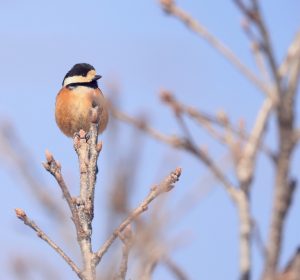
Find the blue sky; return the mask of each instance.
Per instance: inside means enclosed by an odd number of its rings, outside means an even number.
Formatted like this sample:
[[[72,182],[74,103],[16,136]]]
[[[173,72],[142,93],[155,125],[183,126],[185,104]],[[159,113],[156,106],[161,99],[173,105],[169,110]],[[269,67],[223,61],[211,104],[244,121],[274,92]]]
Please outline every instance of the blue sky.
[[[242,116],[250,129],[263,98],[261,94],[225,60],[204,42],[175,19],[164,14],[156,0],[111,1],[31,1],[3,0],[0,5],[0,34],[1,38],[0,53],[0,118],[12,122],[21,138],[32,154],[40,177],[59,200],[60,195],[55,183],[39,164],[43,160],[45,148],[49,149],[62,164],[66,179],[76,192],[77,164],[71,140],[66,138],[59,132],[54,119],[55,98],[65,74],[73,64],[80,62],[92,63],[103,77],[99,83],[104,92],[108,94],[111,84],[116,83],[120,91],[120,108],[133,115],[148,113],[152,125],[163,132],[174,134],[179,130],[169,109],[159,101],[159,90],[169,89],[182,101],[205,111],[215,113],[221,109],[226,110],[235,124]],[[168,239],[184,232],[190,240],[174,253],[174,258],[185,270],[192,279],[229,279],[238,279],[238,265],[237,218],[235,209],[220,186],[214,184],[187,216],[176,222],[165,234]],[[1,251],[0,258],[0,278],[13,279],[9,271],[9,258],[21,250],[25,256],[46,254],[48,261],[64,271],[67,278],[72,279],[73,275],[56,254],[16,220],[13,211],[14,207],[22,207],[52,235],[59,241],[59,230],[48,215],[41,211],[39,206],[22,185],[23,181],[6,162],[0,162],[1,194],[6,198],[0,205],[2,228],[7,229],[0,232]],[[170,194],[170,208],[191,189],[198,185],[200,194],[207,188],[207,169],[192,157],[143,136],[142,158],[136,178],[136,191],[131,201],[133,207],[143,198],[151,184],[155,183],[179,164],[183,167],[183,175],[175,190]],[[255,64],[249,51],[249,43],[240,28],[241,16],[230,0],[204,1],[178,1],[178,5],[185,9],[233,49],[250,68],[256,71]],[[261,0],[265,17],[271,31],[277,57],[280,62],[300,23],[299,0],[277,1]],[[265,240],[270,212],[273,177],[270,163],[262,156],[257,166],[257,176],[253,188],[253,212],[260,225]],[[113,154],[114,149],[109,146],[109,131],[103,135],[104,146],[98,190],[101,212],[105,211],[107,201],[101,194],[101,185],[107,191],[117,168],[110,159],[122,160],[126,154],[126,148],[132,141],[132,129],[125,124],[120,124],[121,130],[120,138],[114,142],[120,154]],[[296,220],[296,214],[300,210],[298,193],[287,224],[288,232],[285,237],[282,264],[286,262],[299,242],[300,230]],[[190,124],[200,145],[204,145],[218,161],[226,154],[224,148],[218,145],[197,127]],[[262,264],[258,252],[254,249],[254,279],[258,278]],[[99,216],[95,226],[103,240],[106,236],[101,227],[106,223],[105,214]],[[274,148],[274,126],[271,122],[267,140]],[[172,279],[165,271],[158,269],[154,279]],[[233,175],[233,170],[228,166],[229,177]],[[299,162],[299,154],[295,154],[295,163]]]

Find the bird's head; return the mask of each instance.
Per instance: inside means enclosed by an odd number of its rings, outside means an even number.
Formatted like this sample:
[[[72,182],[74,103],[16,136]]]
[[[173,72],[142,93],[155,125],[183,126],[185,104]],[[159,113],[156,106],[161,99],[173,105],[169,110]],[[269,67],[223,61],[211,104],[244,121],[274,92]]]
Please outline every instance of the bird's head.
[[[98,87],[97,86],[97,80],[101,78],[101,76],[96,74],[95,68],[91,65],[86,63],[78,63],[80,64],[75,64],[67,73],[65,76],[62,84],[64,87],[81,85],[85,85],[89,86],[89,85]]]

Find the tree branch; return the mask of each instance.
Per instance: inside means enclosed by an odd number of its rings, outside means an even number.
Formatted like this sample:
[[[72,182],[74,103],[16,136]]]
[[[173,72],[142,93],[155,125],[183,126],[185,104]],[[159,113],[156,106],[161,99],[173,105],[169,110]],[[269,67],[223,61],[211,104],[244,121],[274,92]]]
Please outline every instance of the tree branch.
[[[78,156],[80,171],[80,195],[77,201],[80,224],[82,225],[83,233],[82,237],[79,242],[82,257],[84,265],[83,274],[86,280],[92,280],[96,279],[96,265],[94,261],[94,254],[92,250],[92,242],[91,238],[92,234],[92,222],[94,215],[94,198],[97,164],[97,160],[102,147],[102,143],[97,143],[98,137],[98,115],[97,107],[91,109],[91,124],[90,131],[87,133],[82,130],[80,130],[78,134],[74,136],[74,148]]]
[[[171,146],[185,150],[189,152],[197,158],[201,160],[208,168],[214,175],[224,186],[231,199],[235,200],[235,196],[236,190],[235,188],[209,156],[207,153],[196,146],[188,139],[183,139],[176,136],[168,136],[159,132],[153,128],[149,126],[144,122],[141,121],[122,112],[116,110],[116,109],[112,108],[111,111],[114,116],[118,119],[126,122],[136,127],[142,131],[148,134],[152,137]]]
[[[254,173],[254,168],[256,160],[256,156],[264,134],[270,114],[273,108],[273,102],[271,98],[266,98],[259,112],[254,126],[248,141],[247,141],[241,156],[240,160],[237,165],[237,172],[238,178],[243,189],[248,189],[250,184],[251,184]]]
[[[175,183],[178,181],[181,174],[181,170],[182,169],[178,168],[174,171],[159,184],[159,185],[152,187],[150,192],[145,199],[141,202],[139,206],[133,210],[129,216],[123,221],[107,240],[99,249],[95,254],[94,261],[97,265],[101,260],[103,256],[107,251],[112,244],[116,239],[129,224],[138,218],[141,214],[147,210],[150,203],[160,195],[173,189]]]
[[[242,0],[233,0],[237,6],[242,12],[257,28],[261,36],[261,42],[257,42],[264,52],[271,71],[274,83],[276,86],[276,91],[274,92],[272,88],[269,92],[269,97],[277,100],[282,93],[281,80],[280,76],[278,73],[277,65],[274,53],[269,34],[267,27],[262,16],[261,10],[259,4],[257,0],[251,0],[251,4],[252,4],[251,8],[247,7]]]
[[[79,216],[77,208],[75,204],[75,200],[73,199],[65,182],[61,173],[61,166],[59,162],[55,160],[52,154],[47,150],[46,153],[46,160],[47,160],[43,165],[46,170],[54,177],[62,191],[63,195],[67,202],[72,216],[72,220],[74,223],[76,230],[77,235],[77,239],[80,240],[83,238],[83,231],[82,226],[79,219]]]
[[[194,19],[188,14],[184,11],[175,5],[174,0],[160,0],[161,4],[166,13],[171,15],[177,18],[183,23],[191,30],[208,42],[212,47],[218,51],[233,65],[249,80],[259,89],[263,92],[268,95],[269,91],[265,86],[263,82],[246,66],[245,66],[229,47],[228,47],[211,33],[200,23]]]
[[[25,225],[26,225],[33,229],[37,234],[37,236],[43,240],[57,252],[66,262],[72,269],[77,275],[80,279],[83,279],[82,276],[80,269],[77,266],[71,259],[71,258],[67,256],[65,252],[54,242],[36,225],[34,221],[30,220],[26,214],[22,209],[18,208],[16,210],[15,208],[16,215],[19,219],[23,221]]]
[[[119,238],[121,239],[123,243],[122,250],[122,257],[121,262],[118,273],[114,276],[113,280],[125,280],[128,266],[128,263],[129,253],[132,247],[133,243],[133,236],[130,225],[128,225],[124,230],[123,234],[121,233],[119,234]]]

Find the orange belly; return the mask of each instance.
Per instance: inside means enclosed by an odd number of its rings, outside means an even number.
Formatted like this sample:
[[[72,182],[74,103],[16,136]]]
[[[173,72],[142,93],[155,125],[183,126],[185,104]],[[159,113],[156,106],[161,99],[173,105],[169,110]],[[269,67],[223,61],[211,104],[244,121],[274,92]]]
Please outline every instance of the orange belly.
[[[105,99],[100,89],[96,89],[85,87],[80,86],[71,90],[65,87],[61,89],[56,98],[55,118],[58,126],[63,133],[68,136],[71,137],[82,128],[85,132],[89,132],[91,122],[90,119],[90,109],[93,107],[98,106],[99,119],[98,132],[99,134],[106,128],[108,120],[108,113],[107,104]]]

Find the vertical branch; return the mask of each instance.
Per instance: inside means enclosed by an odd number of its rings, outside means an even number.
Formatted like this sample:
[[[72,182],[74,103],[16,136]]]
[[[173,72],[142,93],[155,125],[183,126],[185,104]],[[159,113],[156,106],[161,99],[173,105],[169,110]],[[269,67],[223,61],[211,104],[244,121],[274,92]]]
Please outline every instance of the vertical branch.
[[[81,225],[82,225],[83,233],[82,237],[79,241],[83,263],[83,275],[85,280],[94,280],[96,276],[95,266],[92,260],[93,260],[92,246],[91,241],[92,227],[91,210],[87,209],[88,201],[89,195],[90,197],[89,189],[88,172],[89,160],[88,156],[89,150],[86,133],[82,129],[79,133],[79,137],[76,135],[74,139],[74,146],[76,151],[78,155],[80,171],[80,195],[77,201],[79,217]]]
[[[89,139],[88,143],[89,147],[88,155],[89,161],[88,170],[88,179],[87,177],[88,183],[88,193],[86,209],[90,212],[91,221],[93,220],[94,214],[94,196],[95,190],[96,176],[98,171],[97,166],[97,162],[100,151],[101,153],[102,146],[102,142],[98,143],[98,124],[99,122],[98,107],[95,107],[91,109],[91,128],[89,132]]]
[[[299,60],[300,51],[295,53],[295,61],[290,61],[291,69],[291,78],[285,88],[282,87],[281,102],[279,102],[277,110],[277,123],[279,135],[279,147],[276,164],[274,194],[271,222],[268,235],[267,250],[267,255],[264,268],[263,279],[268,280],[274,279],[276,274],[282,245],[282,238],[286,216],[290,207],[295,189],[297,184],[295,179],[291,178],[290,171],[291,160],[295,147],[296,143],[294,140],[294,136],[296,132],[294,125],[295,113],[295,97],[299,80],[300,65]]]
[[[274,193],[271,222],[268,237],[265,263],[263,275],[263,279],[268,280],[274,280],[277,274],[277,269],[282,243],[282,238],[286,216],[290,207],[293,194],[297,183],[290,176],[290,168],[291,160],[295,145],[294,137],[295,133],[294,126],[294,116],[295,112],[294,103],[294,97],[296,93],[299,77],[300,68],[299,63],[297,41],[299,40],[298,35],[288,50],[287,58],[279,69],[277,64],[270,37],[268,30],[262,15],[258,0],[251,0],[251,7],[246,6],[243,0],[235,0],[235,2],[240,9],[256,28],[260,36],[260,40],[259,44],[263,51],[265,59],[269,66],[269,70],[272,77],[272,96],[281,101],[277,105],[277,123],[279,134],[279,145],[276,160]],[[291,51],[295,56],[294,62],[288,58]],[[283,82],[288,79],[288,86]],[[290,69],[291,73],[288,73]]]
[[[119,270],[114,277],[113,280],[125,280],[128,267],[128,260],[130,251],[133,244],[133,235],[130,224],[124,230],[124,232],[123,233],[119,233],[119,237],[123,243],[122,250],[122,256],[121,263],[119,269]]]
[[[271,98],[266,98],[257,116],[256,122],[250,135],[249,139],[246,144],[240,160],[237,166],[237,175],[240,182],[242,188],[247,190],[251,184],[254,173],[254,168],[256,160],[256,156],[264,134],[270,114],[273,108],[273,102]]]
[[[79,241],[84,268],[83,269],[83,275],[85,280],[96,280],[96,264],[94,261],[94,254],[92,250],[92,243],[91,239],[92,233],[92,222],[94,215],[94,196],[97,167],[97,161],[102,145],[97,143],[98,133],[98,118],[97,107],[91,109],[91,124],[90,131],[86,134],[82,129],[74,138],[74,147],[79,159],[80,175],[80,195],[77,201],[78,207],[79,217],[83,230],[83,237]]]
[[[251,220],[250,203],[249,196],[246,191],[240,189],[237,196],[236,203],[238,209],[239,219],[239,223],[240,253],[240,280],[247,280],[251,279],[251,231],[252,227]]]
[[[267,280],[274,279],[277,272],[277,268],[282,244],[282,238],[286,216],[291,205],[293,195],[296,185],[296,181],[290,176],[290,169],[291,161],[295,146],[294,135],[295,135],[294,120],[295,110],[294,101],[297,89],[298,80],[292,88],[288,85],[281,95],[281,102],[279,102],[277,110],[277,123],[279,134],[279,147],[276,164],[275,176],[275,186],[270,229],[269,228],[267,247],[267,255],[264,268],[263,279]],[[299,68],[296,67],[295,71],[299,74]]]

